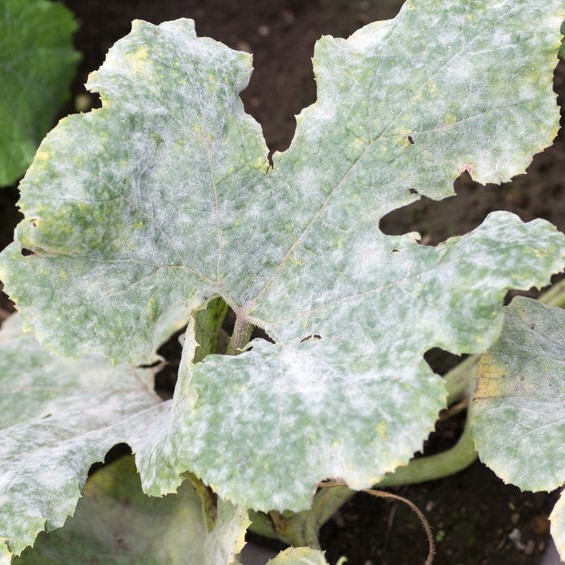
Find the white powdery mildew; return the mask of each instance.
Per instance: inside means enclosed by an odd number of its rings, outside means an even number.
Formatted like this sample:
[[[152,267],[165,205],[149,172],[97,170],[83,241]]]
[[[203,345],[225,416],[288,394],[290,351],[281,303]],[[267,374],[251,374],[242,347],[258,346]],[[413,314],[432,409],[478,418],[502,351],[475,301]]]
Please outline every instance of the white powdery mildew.
[[[522,224],[509,214],[498,214],[467,238],[434,248],[419,247],[412,236],[386,238],[377,227],[383,215],[423,195],[438,199],[453,194],[452,181],[465,169],[480,181],[499,181],[524,170],[533,152],[550,143],[559,119],[550,83],[559,33],[554,14],[563,14],[562,0],[408,2],[394,21],[369,26],[348,40],[323,38],[314,57],[320,101],[301,113],[290,150],[274,156],[274,170],[266,174],[266,149],[257,124],[244,114],[238,95],[250,76],[250,59],[208,39],[195,38],[192,22],[184,20],[158,26],[140,22],[114,49],[89,84],[103,93],[104,109],[68,120],[48,137],[23,186],[22,209],[41,215],[36,226],[29,217],[18,230],[19,242],[37,253],[23,258],[16,244],[3,253],[1,277],[38,335],[50,346],[73,353],[90,347],[133,362],[155,358],[156,332],[164,337],[203,296],[219,292],[241,315],[248,315],[278,341],[278,346],[255,342],[251,351],[232,359],[211,357],[193,369],[183,368],[171,410],[163,408],[158,435],[131,434],[147,489],[161,493],[178,486],[180,473],[193,468],[221,494],[246,506],[264,509],[307,507],[318,480],[338,474],[357,487],[368,486],[397,465],[406,462],[428,433],[446,396],[442,383],[421,360],[425,350],[436,345],[455,352],[480,352],[490,345],[500,329],[500,304],[506,287],[540,285],[565,264],[565,239],[544,223]],[[82,152],[75,136],[82,132],[96,138],[96,159]],[[67,185],[62,202],[44,188],[51,175]],[[527,42],[515,31],[528,30]],[[541,94],[530,101],[535,85]],[[97,299],[93,280],[101,283]]]
[[[143,413],[160,402],[152,391],[151,372],[123,366],[112,368],[108,359],[91,357],[74,361],[57,357],[43,351],[31,336],[21,333],[21,322],[14,316],[0,332],[0,383],[6,392],[1,397],[3,440],[0,449],[0,538],[5,538],[11,552],[17,554],[34,540],[37,533],[46,527],[55,528],[62,525],[66,517],[73,512],[89,468],[94,462],[101,461],[112,446],[128,439],[129,421],[134,416]]]
[[[565,314],[561,308],[550,307],[529,299],[517,297],[508,305],[500,338],[484,357],[479,368],[479,383],[475,393],[472,422],[476,446],[482,461],[490,467],[504,480],[527,490],[551,490],[565,483],[565,457],[562,446],[565,429],[565,411],[562,406],[565,396],[565,347],[564,342]]]

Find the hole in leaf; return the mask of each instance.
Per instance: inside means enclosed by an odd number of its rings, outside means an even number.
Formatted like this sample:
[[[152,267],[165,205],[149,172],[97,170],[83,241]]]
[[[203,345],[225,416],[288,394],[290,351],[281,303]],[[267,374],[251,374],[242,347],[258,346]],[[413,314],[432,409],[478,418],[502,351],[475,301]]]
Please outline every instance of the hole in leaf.
[[[323,338],[318,334],[312,334],[305,337],[300,340],[300,343],[310,340],[320,340]]]
[[[466,234],[479,226],[490,212],[497,210],[503,210],[515,213],[524,221],[530,221],[536,217],[547,219],[563,231],[565,227],[565,217],[561,212],[559,198],[552,194],[553,187],[548,183],[540,181],[549,163],[553,163],[561,157],[555,157],[561,146],[556,145],[535,156],[525,175],[519,175],[510,181],[501,185],[491,184],[483,185],[473,180],[467,171],[463,171],[453,184],[456,195],[437,201],[423,196],[417,201],[393,211],[382,218],[380,222],[380,230],[387,235],[399,235],[417,230],[422,236],[423,243],[435,245],[453,236]],[[418,194],[417,190],[409,189],[410,194]],[[551,207],[547,207],[547,202],[554,203]],[[565,196],[565,191],[560,191],[560,196]],[[558,175],[553,168],[553,175]]]
[[[424,354],[424,358],[427,363],[434,372],[442,376],[462,362],[469,355],[457,355],[436,347],[430,349]]]
[[[125,443],[119,443],[111,448],[106,454],[103,462],[97,462],[92,464],[88,472],[88,477],[92,476],[93,474],[104,466],[112,463],[122,457],[126,455],[131,455],[132,451],[129,445]]]
[[[30,250],[25,248],[21,248],[21,255],[24,256],[28,256],[35,255],[35,253],[34,252]]]
[[[236,315],[221,297],[213,297],[208,302],[205,309],[194,311],[195,333],[196,341],[198,345],[192,363],[198,363],[204,361],[207,356],[211,354],[226,355],[229,341],[234,330]],[[174,334],[159,348],[157,353],[163,358],[165,362],[158,362],[151,366],[157,368],[154,390],[163,399],[170,399],[173,395],[177,380],[182,352],[181,337],[186,332],[186,326]],[[257,338],[272,342],[274,342],[263,329],[254,326],[251,334],[250,341]]]
[[[412,136],[409,135],[407,138],[410,144],[413,144],[411,145],[415,144],[414,139],[413,140]]]
[[[157,353],[164,359],[164,362],[156,362],[153,366],[157,366],[162,365],[161,369],[156,373],[155,378],[154,391],[164,400],[172,398],[177,379],[182,351],[182,346],[180,342],[180,338],[186,330],[186,326],[174,334],[159,348]]]

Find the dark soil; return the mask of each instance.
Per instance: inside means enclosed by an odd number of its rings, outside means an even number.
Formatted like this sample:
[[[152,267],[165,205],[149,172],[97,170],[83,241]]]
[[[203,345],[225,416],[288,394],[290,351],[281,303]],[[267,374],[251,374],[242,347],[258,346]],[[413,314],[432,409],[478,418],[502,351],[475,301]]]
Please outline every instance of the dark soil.
[[[262,124],[267,143],[272,150],[282,150],[289,145],[294,129],[294,115],[315,100],[315,89],[311,61],[314,42],[323,34],[346,36],[368,21],[393,17],[401,4],[398,0],[165,0],[64,0],[82,22],[75,43],[84,56],[73,90],[73,100],[65,111],[74,111],[73,104],[97,106],[97,97],[86,94],[82,86],[88,73],[101,65],[108,47],[129,31],[131,19],[140,18],[156,23],[180,17],[195,18],[198,33],[222,41],[232,47],[253,52],[255,72],[249,86],[242,95],[247,110]],[[520,493],[518,489],[504,485],[483,465],[476,463],[464,472],[445,480],[398,489],[398,493],[416,503],[426,514],[432,526],[438,547],[436,563],[476,565],[486,563],[509,564],[537,564],[548,541],[548,515],[556,496]],[[386,233],[394,234],[417,230],[423,237],[423,243],[435,244],[451,235],[465,233],[479,224],[490,211],[503,209],[513,211],[526,220],[538,217],[548,219],[565,232],[565,154],[562,135],[553,146],[535,159],[528,172],[502,187],[479,186],[465,175],[455,183],[457,196],[438,203],[425,199],[387,216],[380,224]],[[340,510],[322,531],[322,542],[332,563],[345,554],[352,565],[384,563],[398,565],[422,563],[426,554],[427,542],[417,518],[401,503],[379,500],[360,494]],[[19,216],[15,210],[16,189],[0,190],[0,248],[8,243]],[[445,422],[428,443],[425,452],[432,453],[453,443],[461,429],[461,420],[456,418]],[[565,88],[565,72],[562,66],[556,76],[556,88],[562,93]],[[5,298],[0,298],[0,308],[10,308]],[[439,368],[444,361],[441,357],[432,363]]]

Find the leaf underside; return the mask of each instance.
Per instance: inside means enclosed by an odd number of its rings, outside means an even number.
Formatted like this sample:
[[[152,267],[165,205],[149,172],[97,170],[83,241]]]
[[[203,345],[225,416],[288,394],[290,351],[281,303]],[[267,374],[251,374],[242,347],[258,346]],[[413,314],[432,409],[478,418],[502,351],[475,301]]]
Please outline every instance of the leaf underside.
[[[200,498],[191,484],[185,480],[177,493],[161,498],[150,498],[143,494],[132,457],[124,457],[99,471],[87,482],[73,518],[68,518],[63,528],[39,536],[33,549],[27,549],[20,557],[13,560],[13,565],[54,565],[64,563],[87,563],[160,565],[165,563],[172,565],[229,565],[244,545],[244,536],[249,522],[246,511],[219,500],[215,524],[212,530],[208,531]]]
[[[431,1],[407,2],[395,20],[367,25],[347,40],[323,37],[316,46],[314,61],[319,100],[298,116],[295,138],[288,151],[273,156],[273,169],[268,171],[267,150],[258,125],[244,111],[238,95],[250,79],[250,57],[207,38],[197,38],[191,20],[178,20],[157,26],[135,21],[131,33],[112,47],[102,68],[90,77],[88,87],[101,93],[104,108],[63,120],[45,139],[22,184],[21,206],[25,215],[13,243],[0,257],[0,275],[26,322],[45,346],[68,355],[95,351],[135,364],[154,362],[159,341],[187,322],[188,314],[212,296],[221,295],[239,316],[263,328],[275,343],[253,340],[251,349],[236,357],[211,355],[194,366],[194,330],[188,330],[175,397],[159,414],[160,424],[134,441],[144,491],[158,495],[176,490],[182,473],[190,468],[223,497],[251,508],[300,510],[308,506],[317,483],[327,477],[341,477],[353,488],[366,488],[414,455],[446,401],[443,381],[425,364],[423,353],[435,346],[457,353],[482,353],[497,338],[502,324],[501,303],[507,289],[540,286],[565,265],[565,237],[541,219],[525,224],[510,213],[492,213],[476,231],[433,248],[418,245],[417,234],[386,236],[379,229],[380,218],[423,195],[439,199],[453,194],[452,181],[465,169],[481,182],[501,182],[524,170],[534,152],[549,144],[557,131],[558,115],[551,83],[565,10],[560,0],[497,1]]]
[[[0,108],[0,186],[10,185],[19,179],[32,161],[35,151],[44,135],[52,126],[62,103],[68,98],[70,85],[80,56],[72,47],[72,35],[78,26],[70,11],[61,4],[43,0],[2,0],[0,7]]]
[[[481,460],[495,471],[500,478],[525,490],[552,490],[565,483],[565,453],[562,446],[565,435],[565,310],[517,296],[506,309],[505,321],[500,338],[492,348],[482,356],[479,368],[477,389],[474,395],[472,424],[476,446]]]

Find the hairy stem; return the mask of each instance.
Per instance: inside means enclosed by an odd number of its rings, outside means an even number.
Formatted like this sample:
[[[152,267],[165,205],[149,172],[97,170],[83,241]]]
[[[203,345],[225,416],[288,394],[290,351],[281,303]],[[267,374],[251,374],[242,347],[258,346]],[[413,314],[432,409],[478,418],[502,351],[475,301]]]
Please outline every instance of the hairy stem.
[[[228,344],[227,351],[227,355],[237,355],[241,350],[250,340],[253,329],[253,325],[246,320],[243,316],[237,316],[235,323],[233,333]]]

